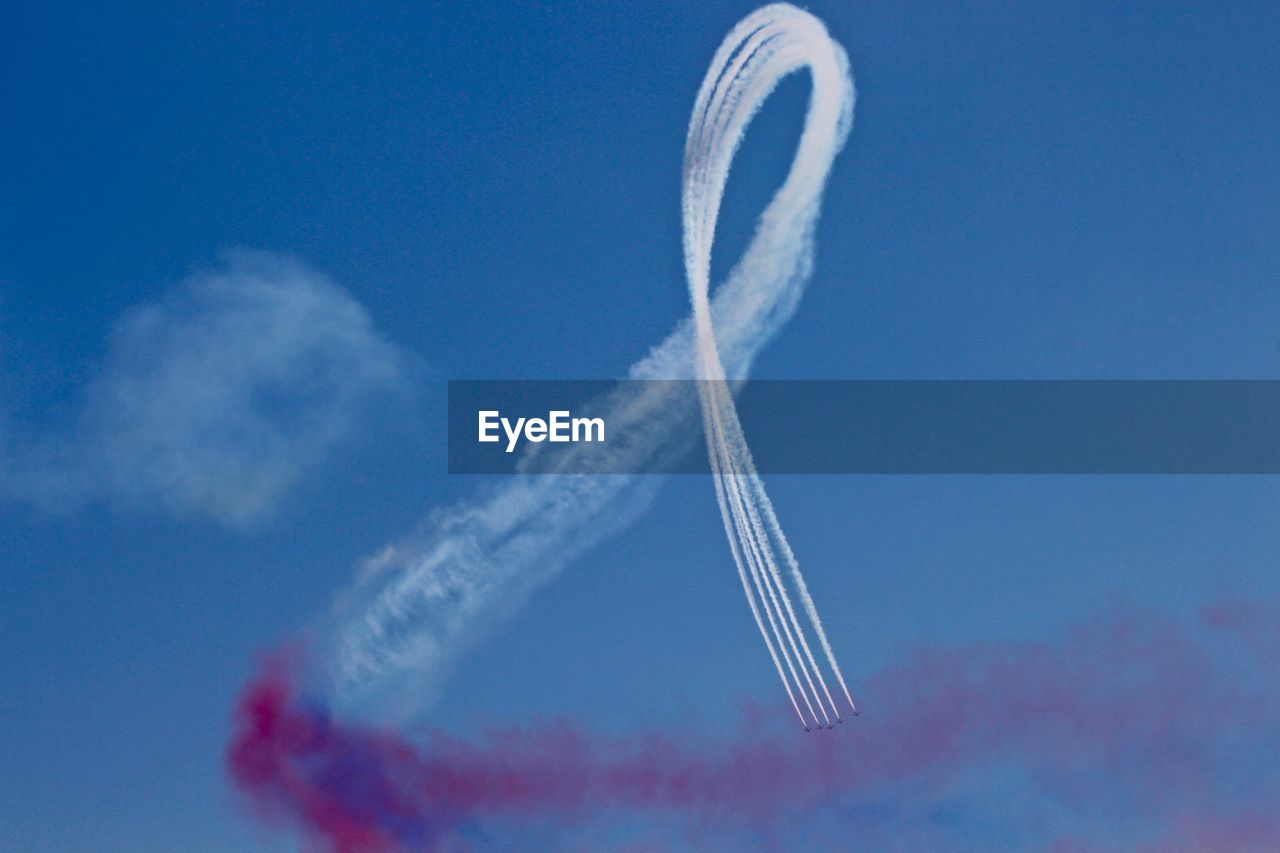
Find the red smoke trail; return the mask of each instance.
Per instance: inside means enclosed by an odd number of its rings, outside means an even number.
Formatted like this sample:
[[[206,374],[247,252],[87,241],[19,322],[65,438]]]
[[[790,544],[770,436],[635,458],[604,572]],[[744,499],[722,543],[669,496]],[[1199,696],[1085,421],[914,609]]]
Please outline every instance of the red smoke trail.
[[[459,842],[493,824],[530,828],[575,826],[635,813],[681,821],[703,833],[762,832],[830,835],[833,844],[916,846],[1004,846],[1076,849],[1152,847],[1197,850],[1229,841],[1231,849],[1277,849],[1280,827],[1269,812],[1280,794],[1275,745],[1280,742],[1277,603],[1227,602],[1208,607],[1196,619],[1174,620],[1120,612],[1070,630],[1059,642],[993,644],[924,652],[863,682],[868,712],[831,733],[775,736],[745,732],[729,743],[649,734],[613,744],[565,721],[488,734],[479,744],[435,733],[418,746],[389,731],[342,724],[298,695],[283,664],[269,665],[241,696],[229,762],[232,778],[263,814],[292,821],[319,847],[341,851],[431,849]],[[993,790],[1012,772],[1031,800],[1014,807]]]

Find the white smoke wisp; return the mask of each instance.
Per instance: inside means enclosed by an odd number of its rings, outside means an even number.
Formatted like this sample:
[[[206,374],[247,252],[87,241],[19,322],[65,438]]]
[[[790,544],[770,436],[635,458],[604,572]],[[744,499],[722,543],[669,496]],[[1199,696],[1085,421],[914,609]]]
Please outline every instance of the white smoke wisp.
[[[852,124],[854,92],[845,54],[814,16],[785,4],[770,4],[737,24],[718,50],[698,94],[687,138],[683,180],[684,252],[694,313],[629,371],[632,379],[703,379],[701,409],[720,508],[742,584],[768,650],[799,717],[834,705],[791,605],[778,565],[783,563],[839,684],[845,686],[795,561],[751,461],[724,378],[745,379],[757,355],[792,315],[812,270],[813,233],[827,176]],[[477,501],[452,507],[429,518],[418,534],[381,552],[338,599],[325,633],[332,643],[334,699],[345,709],[408,718],[429,701],[453,660],[572,560],[634,519],[653,496],[656,477],[559,474],[508,480]],[[713,296],[709,286],[710,254],[718,211],[733,156],[752,118],[783,77],[807,67],[813,82],[803,133],[788,176],[760,218],[751,243]],[[669,386],[656,382],[648,394],[607,397],[596,404],[618,434],[635,432],[614,423],[644,424],[644,440],[614,451],[576,444],[565,456],[568,471],[576,453],[616,453],[611,470],[635,470],[666,453],[684,434],[685,420],[699,417],[691,401],[670,399]],[[814,687],[816,678],[827,697],[826,707]]]
[[[368,312],[345,289],[317,270],[288,255],[241,248],[227,251],[218,265],[194,273],[154,302],[130,308],[116,321],[103,358],[65,416],[27,426],[0,448],[0,498],[24,501],[49,511],[70,511],[93,501],[124,509],[166,513],[185,518],[206,516],[232,528],[247,528],[266,517],[353,434],[373,410],[386,415],[412,385],[415,360],[380,334]]]

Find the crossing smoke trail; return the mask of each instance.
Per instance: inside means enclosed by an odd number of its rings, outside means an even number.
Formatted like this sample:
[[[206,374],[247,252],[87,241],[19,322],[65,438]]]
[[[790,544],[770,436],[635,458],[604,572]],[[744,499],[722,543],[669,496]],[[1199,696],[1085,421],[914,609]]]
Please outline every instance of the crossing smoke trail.
[[[1119,606],[1103,616],[1057,630],[1048,641],[971,644],[948,649],[923,649],[865,679],[878,711],[841,739],[779,740],[774,723],[757,717],[731,738],[676,730],[609,739],[569,719],[538,723],[466,740],[437,732],[413,743],[388,730],[339,722],[300,692],[286,661],[275,661],[243,692],[228,760],[232,779],[264,818],[303,831],[311,847],[352,853],[404,849],[612,849],[630,842],[646,849],[822,849],[1259,851],[1280,849],[1280,822],[1273,807],[1280,790],[1274,745],[1280,741],[1280,683],[1273,675],[1280,651],[1280,599],[1217,601],[1194,615],[1170,617]]]
[[[756,11],[737,25],[717,52],[698,95],[686,143],[683,190],[685,256],[694,314],[630,371],[631,379],[744,378],[761,349],[792,315],[812,270],[813,234],[826,176],[851,127],[854,97],[845,54],[815,17],[786,4],[773,4]],[[410,718],[429,700],[453,660],[566,564],[634,519],[653,496],[652,478],[558,474],[509,480],[475,502],[460,504],[430,517],[418,534],[388,548],[370,561],[318,632],[327,646],[327,678],[338,706],[346,712]],[[643,398],[611,396],[593,405],[622,434],[643,434],[647,438],[622,449],[579,444],[562,458],[564,472],[573,470],[579,454],[613,453],[609,470],[640,470],[671,453],[701,413],[731,551],[765,644],[803,722],[840,716],[796,615],[780,564],[802,606],[835,679],[852,709],[853,703],[793,555],[752,464],[726,385],[714,380],[702,386],[702,401],[677,399],[659,382]],[[708,279],[712,236],[732,156],[757,110],[785,75],[808,68],[813,82],[802,136],[787,178],[760,217],[752,242],[712,296]]]

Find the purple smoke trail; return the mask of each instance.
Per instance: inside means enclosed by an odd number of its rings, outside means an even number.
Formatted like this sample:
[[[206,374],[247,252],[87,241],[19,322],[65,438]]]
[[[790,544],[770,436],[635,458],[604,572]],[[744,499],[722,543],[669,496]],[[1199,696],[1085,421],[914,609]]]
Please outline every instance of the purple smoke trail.
[[[949,847],[964,846],[1075,849],[1277,849],[1280,824],[1270,813],[1280,791],[1277,657],[1280,602],[1211,604],[1194,618],[1176,619],[1119,611],[1068,630],[1058,642],[985,644],[945,650],[926,649],[866,680],[868,714],[841,727],[840,735],[781,740],[748,727],[729,743],[651,733],[614,743],[569,720],[488,733],[478,744],[435,732],[418,745],[392,732],[343,724],[300,696],[284,663],[271,664],[244,692],[228,757],[232,778],[261,813],[293,823],[318,847],[340,851],[441,849],[497,827],[521,833],[625,822],[628,815],[645,814],[654,825],[743,845],[767,837],[803,843]],[[1022,799],[1014,803],[1007,792],[1012,777]]]

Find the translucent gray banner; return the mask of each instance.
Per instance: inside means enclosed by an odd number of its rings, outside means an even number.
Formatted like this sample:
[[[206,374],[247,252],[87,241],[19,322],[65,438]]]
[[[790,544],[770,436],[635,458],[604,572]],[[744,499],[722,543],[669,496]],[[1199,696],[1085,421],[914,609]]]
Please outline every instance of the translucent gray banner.
[[[1167,381],[971,380],[967,381],[761,380],[733,384],[742,425],[759,472],[784,474],[1280,474],[1280,381],[1191,380]],[[512,381],[449,381],[448,394],[448,471],[457,474],[708,474],[696,381]]]

